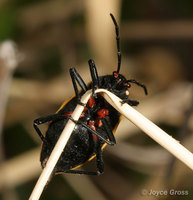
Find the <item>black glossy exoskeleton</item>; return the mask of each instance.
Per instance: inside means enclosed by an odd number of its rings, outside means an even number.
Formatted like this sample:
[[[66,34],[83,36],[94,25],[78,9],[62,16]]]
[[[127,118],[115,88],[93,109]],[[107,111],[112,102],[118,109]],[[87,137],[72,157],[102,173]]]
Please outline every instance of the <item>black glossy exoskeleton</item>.
[[[69,173],[93,175],[100,175],[104,170],[104,166],[102,158],[102,149],[108,144],[113,146],[116,142],[114,134],[120,120],[120,113],[109,104],[105,100],[100,94],[95,94],[95,89],[100,88],[106,89],[113,93],[122,99],[122,103],[127,103],[132,106],[137,106],[139,102],[134,100],[129,99],[129,94],[128,90],[131,86],[130,83],[134,83],[143,88],[147,95],[147,89],[144,85],[134,80],[127,80],[123,75],[119,74],[121,63],[121,57],[119,35],[119,28],[113,15],[110,14],[114,24],[116,33],[118,64],[117,69],[112,75],[98,76],[94,61],[90,60],[88,61],[90,69],[92,81],[90,84],[86,85],[74,67],[70,69],[70,73],[75,92],[75,96],[64,102],[57,112],[54,114],[34,120],[34,127],[43,142],[40,159],[42,167],[44,167],[58,139],[68,120],[72,120],[71,115],[78,103],[80,103],[80,98],[87,90],[92,89],[93,94],[85,106],[80,118],[76,123],[76,125],[68,142],[55,168],[54,173]],[[91,160],[96,156],[97,171],[92,172],[77,170],[77,168],[86,162]],[[48,129],[44,136],[38,127],[38,125],[42,124],[50,121]],[[81,89],[81,92],[78,91],[77,82]]]

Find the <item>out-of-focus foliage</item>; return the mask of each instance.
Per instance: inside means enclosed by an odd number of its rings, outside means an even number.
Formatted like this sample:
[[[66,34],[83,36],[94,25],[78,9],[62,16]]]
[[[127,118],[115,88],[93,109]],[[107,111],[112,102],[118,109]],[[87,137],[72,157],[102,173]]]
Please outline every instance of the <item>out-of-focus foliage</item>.
[[[193,78],[193,61],[192,57],[193,51],[193,2],[189,0],[184,1],[176,0],[146,0],[142,1],[128,0],[122,0],[119,7],[116,0],[106,4],[102,1],[78,0],[55,1],[39,0],[33,1],[17,0],[7,1],[0,2],[0,41],[2,42],[8,39],[15,41],[23,57],[14,73],[7,101],[6,112],[1,140],[0,171],[0,200],[22,200],[28,198],[38,178],[40,171],[39,154],[41,142],[32,126],[33,120],[38,117],[54,113],[64,101],[74,93],[72,85],[68,71],[70,67],[76,67],[87,84],[90,80],[87,60],[91,58],[95,60],[99,74],[110,74],[115,70],[117,63],[115,32],[109,14],[109,7],[116,4],[114,11],[120,27],[122,58],[122,65],[121,72],[129,79],[136,79],[148,86],[149,96],[145,97],[141,89],[132,85],[130,92],[131,99],[139,100],[141,112],[173,136],[183,142],[188,149],[192,152],[192,120],[191,107],[191,90]],[[156,196],[141,195],[142,189],[154,189],[159,191],[172,189],[188,191],[188,195],[159,196],[160,199],[191,199],[193,194],[192,181],[192,171],[174,159],[151,139],[135,128],[128,121],[124,120],[116,134],[117,145],[111,148],[107,147],[104,151],[105,173],[99,177],[88,177],[72,175],[66,175],[64,180],[62,175],[55,176],[42,195],[42,199],[51,200],[69,199],[96,199],[157,199]],[[15,172],[12,176],[3,181],[1,174],[7,175],[2,170],[5,165],[8,173]],[[94,33],[90,30],[93,23],[98,30]],[[95,167],[95,162],[91,162],[85,169]],[[114,48],[105,52],[104,49],[114,45]],[[25,169],[28,163],[35,167]],[[103,20],[97,22],[103,14]],[[42,126],[42,130],[46,130],[47,126]],[[110,33],[105,40],[105,33]],[[103,57],[97,50],[103,52]],[[3,79],[0,73],[0,81]],[[21,178],[17,179],[17,173]],[[105,43],[108,38],[109,44]]]

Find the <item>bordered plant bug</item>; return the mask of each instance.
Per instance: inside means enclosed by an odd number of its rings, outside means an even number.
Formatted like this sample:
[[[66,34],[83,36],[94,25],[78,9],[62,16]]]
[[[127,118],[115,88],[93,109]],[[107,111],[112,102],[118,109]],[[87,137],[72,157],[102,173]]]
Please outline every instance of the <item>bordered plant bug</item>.
[[[80,103],[80,98],[87,90],[92,89],[92,95],[84,109],[83,113],[78,121],[76,121],[76,125],[68,142],[54,170],[54,174],[61,173],[69,173],[93,175],[98,175],[104,172],[104,165],[102,157],[102,149],[107,145],[114,145],[116,142],[114,134],[120,121],[120,113],[109,104],[105,100],[100,94],[95,94],[95,90],[98,88],[103,88],[108,90],[122,99],[122,103],[127,103],[132,106],[137,106],[139,102],[138,101],[129,99],[129,94],[128,90],[133,82],[144,89],[145,94],[147,94],[146,86],[133,79],[127,80],[124,76],[120,74],[121,60],[119,29],[118,25],[113,15],[110,14],[115,27],[117,47],[117,53],[118,61],[117,70],[112,73],[112,75],[98,76],[97,70],[94,61],[90,59],[88,62],[92,80],[87,86],[75,68],[70,68],[70,74],[75,92],[75,96],[64,102],[57,112],[54,114],[34,120],[34,127],[43,142],[40,159],[42,167],[44,168],[49,157],[61,133],[69,119],[73,120],[71,117],[72,112],[78,103]],[[78,167],[82,166],[85,162],[93,159],[96,156],[96,161],[97,171],[87,171],[77,170]],[[38,125],[42,124],[50,121],[48,129],[44,135],[43,135],[38,127]],[[78,89],[78,84],[82,90],[79,93]]]

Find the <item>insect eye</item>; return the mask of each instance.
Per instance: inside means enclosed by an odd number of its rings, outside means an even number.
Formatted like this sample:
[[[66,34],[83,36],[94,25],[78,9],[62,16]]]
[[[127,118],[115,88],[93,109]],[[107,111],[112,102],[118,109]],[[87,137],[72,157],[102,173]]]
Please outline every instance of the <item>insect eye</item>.
[[[115,71],[114,70],[113,75],[114,78],[118,78],[119,74]]]
[[[123,82],[123,86],[129,88],[131,87],[131,84],[126,82]]]

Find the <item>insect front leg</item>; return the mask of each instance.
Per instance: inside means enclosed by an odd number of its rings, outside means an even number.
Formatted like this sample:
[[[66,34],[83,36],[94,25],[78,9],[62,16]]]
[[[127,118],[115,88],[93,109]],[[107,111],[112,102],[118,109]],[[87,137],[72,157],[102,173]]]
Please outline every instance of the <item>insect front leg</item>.
[[[79,74],[76,70],[75,68],[70,68],[70,74],[72,81],[76,97],[78,99],[78,103],[82,105],[82,103],[80,101],[80,95],[78,89],[77,84],[78,83],[81,88],[85,94],[86,90],[87,92],[87,87],[85,83]],[[76,80],[77,82],[76,84]]]
[[[89,64],[92,81],[92,85],[93,83],[92,88],[92,92],[93,96],[96,96],[95,93],[96,88],[100,87],[99,86],[99,79],[96,67],[94,61],[95,60],[90,59],[88,62]]]
[[[144,84],[140,83],[137,81],[133,79],[125,81],[128,83],[130,83],[128,82],[133,83],[143,88],[144,90],[145,95],[149,94],[148,93],[146,86]]]

